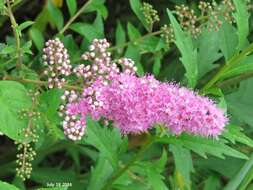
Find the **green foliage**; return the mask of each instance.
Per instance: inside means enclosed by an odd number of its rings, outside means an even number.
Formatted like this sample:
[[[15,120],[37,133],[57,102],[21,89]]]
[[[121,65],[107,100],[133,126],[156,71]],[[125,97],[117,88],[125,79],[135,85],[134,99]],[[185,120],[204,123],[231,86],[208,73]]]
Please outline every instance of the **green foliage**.
[[[185,188],[189,189],[191,185],[190,173],[194,171],[191,155],[190,151],[182,147],[181,145],[176,144],[170,146],[170,150],[172,151],[175,162],[176,171],[175,172],[177,175],[182,176],[181,183],[180,185],[179,183],[179,187],[182,188],[187,187]]]
[[[253,146],[253,98],[253,46],[252,42],[253,31],[251,10],[253,6],[246,0],[219,0],[211,13],[210,9],[200,12],[198,1],[173,0],[163,1],[153,1],[153,7],[157,10],[161,21],[157,19],[155,23],[148,23],[143,12],[143,1],[137,0],[122,1],[89,0],[83,2],[75,0],[54,0],[42,1],[38,4],[32,1],[24,1],[16,0],[8,5],[6,1],[0,0],[0,25],[1,29],[0,56],[0,176],[0,190],[36,189],[45,190],[104,190],[108,189],[123,190],[193,190],[197,189],[210,190],[251,190],[253,186],[253,160],[252,156]],[[73,68],[80,64],[86,65],[91,63],[81,59],[82,53],[86,51],[93,39],[107,38],[111,45],[108,50],[115,60],[123,56],[134,60],[138,76],[153,75],[159,80],[166,82],[178,82],[182,87],[186,85],[200,94],[208,95],[217,105],[226,112],[230,121],[221,135],[216,138],[206,138],[188,134],[172,135],[161,124],[144,134],[122,135],[111,120],[107,126],[102,120],[96,122],[87,115],[87,124],[83,138],[75,143],[67,138],[62,130],[63,118],[59,116],[60,106],[65,104],[62,97],[65,90],[80,90],[82,94],[83,79],[72,76],[67,77],[63,89],[49,89],[44,70],[43,50],[46,40],[56,37],[62,41],[70,56],[70,62]],[[14,142],[15,140],[27,147],[28,143],[37,154],[32,162],[31,178],[24,182],[15,173],[17,153],[20,161],[30,150],[18,147]],[[184,16],[179,16],[175,6],[185,5]],[[25,135],[24,128],[38,136]],[[182,18],[187,15],[188,7],[191,14],[196,15],[189,18]],[[201,30],[199,34],[191,35],[197,29]],[[33,97],[31,91],[35,91],[39,94]],[[226,6],[232,4],[232,11]],[[234,17],[233,23],[227,18]]]
[[[186,73],[185,75],[188,81],[188,86],[192,88],[194,88],[197,82],[198,72],[198,68],[197,51],[194,46],[192,40],[191,36],[183,31],[179,24],[169,9],[167,9],[167,12],[169,16],[175,35],[176,41],[175,39],[175,43],[178,48],[179,49],[182,56],[180,59],[184,66],[186,71]]]
[[[0,105],[1,109],[0,114],[0,131],[4,134],[6,135],[13,140],[22,141],[23,137],[22,132],[23,129],[27,127],[27,120],[23,119],[20,119],[22,113],[18,113],[23,109],[29,109],[31,106],[31,100],[26,91],[25,87],[19,83],[18,82],[10,81],[1,81],[0,84]]]
[[[237,30],[238,40],[238,45],[237,49],[240,50],[242,50],[248,43],[247,36],[248,38],[249,30],[249,22],[248,22],[250,14],[249,13],[247,10],[247,1],[245,0],[233,0],[233,4],[234,3],[236,8],[236,12],[234,14],[235,19],[237,24],[238,32]]]
[[[213,139],[206,139],[201,137],[186,135],[188,134],[184,134],[179,137],[165,137],[160,139],[159,141],[164,143],[168,143],[177,144],[191,150],[201,156],[205,158],[207,158],[207,153],[220,158],[225,158],[224,155],[226,155],[234,157],[243,159],[247,159],[248,157],[244,154],[226,145],[226,141],[221,139],[217,140]]]
[[[1,189],[10,190],[20,190],[18,188],[13,185],[7,183],[2,181],[0,181],[0,187]]]
[[[72,16],[76,13],[77,9],[77,4],[76,0],[67,0],[66,2],[67,4],[70,16]]]

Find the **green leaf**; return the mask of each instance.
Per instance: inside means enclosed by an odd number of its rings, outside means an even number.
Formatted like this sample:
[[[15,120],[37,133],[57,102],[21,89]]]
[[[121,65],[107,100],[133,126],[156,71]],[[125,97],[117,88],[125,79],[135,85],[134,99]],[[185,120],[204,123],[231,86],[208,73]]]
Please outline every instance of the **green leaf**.
[[[155,76],[159,75],[161,67],[161,58],[162,60],[161,54],[158,54],[154,55],[154,63],[152,68],[152,72],[156,75]]]
[[[183,182],[184,186],[186,186],[187,189],[190,189],[191,185],[191,181],[190,176],[191,172],[195,171],[194,170],[191,155],[190,151],[182,147],[181,145],[176,144],[170,146],[170,149],[173,154],[174,159],[177,172],[177,173],[179,172],[183,178]]]
[[[244,154],[232,148],[225,144],[226,142],[225,140],[221,139],[218,140],[214,139],[210,139],[196,136],[192,136],[187,134],[183,134],[178,137],[170,136],[162,138],[158,141],[165,143],[169,143],[173,144],[180,145],[196,153],[205,158],[207,158],[206,153],[207,155],[207,153],[220,158],[225,158],[224,155],[243,159],[247,159],[248,157]]]
[[[35,23],[32,21],[26,21],[24,22],[17,27],[19,28],[17,28],[20,32],[33,24]]]
[[[163,150],[162,155],[160,158],[160,159],[144,164],[144,168],[146,169],[147,176],[149,185],[153,188],[151,189],[162,190],[169,190],[164,182],[165,177],[162,175],[160,174],[164,171],[167,161],[167,154],[166,150]]]
[[[246,161],[244,165],[240,170],[229,182],[225,187],[223,190],[237,190],[239,186],[247,175],[249,171],[250,173],[251,172],[251,168],[253,168],[253,154],[251,154],[250,159],[247,161]]]
[[[197,82],[198,74],[198,66],[197,53],[197,49],[194,48],[191,36],[190,35],[185,33],[181,28],[179,24],[169,9],[167,9],[167,13],[169,16],[175,35],[175,43],[178,48],[179,49],[182,56],[180,59],[184,66],[186,71],[186,73],[185,75],[188,81],[188,86],[192,88],[194,88]]]
[[[213,63],[216,61],[220,58],[221,58],[222,54],[220,53],[219,52],[219,33],[215,31],[208,31],[207,27],[201,34],[198,38],[197,40],[198,56],[198,78],[200,78],[204,76],[207,73],[215,68],[217,66]]]
[[[221,78],[224,79],[233,77],[246,73],[252,72],[253,70],[253,56],[251,55],[252,56],[248,56],[244,59],[238,64],[234,67],[225,72],[224,73]]]
[[[126,42],[126,34],[124,29],[120,21],[118,19],[117,23],[116,32],[116,45],[118,45],[122,44]]]
[[[101,15],[102,15],[105,20],[108,16],[108,11],[105,5],[104,6],[105,0],[92,0],[90,4],[87,7],[85,11],[85,12],[89,12],[96,11]]]
[[[2,181],[0,181],[0,189],[5,190],[20,190],[15,186]]]
[[[236,12],[233,15],[236,21],[237,26],[238,30],[237,32],[238,38],[238,45],[237,49],[240,51],[241,50],[246,46],[247,46],[248,42],[247,35],[248,37],[249,31],[249,19],[250,15],[248,11],[248,1],[246,0],[233,0],[233,2],[236,8]]]
[[[99,150],[101,155],[103,155],[110,163],[114,168],[116,168],[118,163],[118,149],[122,141],[121,136],[118,130],[119,129],[113,128],[115,129],[110,129],[106,127],[101,127],[97,122],[93,121],[88,117],[87,120],[87,136],[84,140],[84,142],[93,146]]]
[[[13,45],[6,45],[4,44],[2,48],[0,50],[0,54],[1,54],[5,55],[14,53],[16,51],[16,47]]]
[[[77,4],[76,0],[66,0],[67,6],[71,17],[74,15],[77,9]]]
[[[130,4],[131,8],[141,22],[148,32],[149,30],[149,28],[148,23],[147,23],[143,13],[142,14],[141,8],[142,10],[142,5],[140,1],[141,0],[130,0]]]
[[[33,54],[31,50],[32,45],[32,41],[30,40],[31,41],[27,41],[22,47],[23,53],[32,55]]]
[[[22,141],[23,137],[21,133],[23,129],[27,127],[27,121],[24,119],[20,119],[19,111],[21,111],[21,109],[29,109],[31,106],[31,100],[29,96],[27,94],[26,90],[23,85],[17,82],[11,81],[0,81],[0,108],[1,106],[0,113],[0,131],[4,134],[6,135],[13,140]]]
[[[223,133],[222,136],[223,136],[229,140],[233,143],[235,144],[235,142],[239,142],[248,146],[253,147],[253,140],[249,137],[245,135],[245,134],[241,132],[242,130],[243,129],[238,126],[232,125],[228,125],[226,129]]]
[[[61,10],[54,6],[54,5],[51,0],[49,0],[47,4],[47,6],[50,16],[52,22],[57,28],[59,32],[60,30],[63,26],[64,22],[63,14],[62,14]]]
[[[93,24],[79,23],[75,23],[70,26],[70,30],[71,29],[76,32],[80,34],[86,38],[87,38],[89,42],[93,41],[93,39],[98,38],[104,38],[103,23],[101,16],[98,13],[97,16]]]
[[[219,190],[221,186],[220,181],[220,180],[217,176],[211,175],[211,177],[210,175],[206,181],[205,180],[204,190]]]
[[[237,33],[236,35],[236,30],[232,25],[225,21],[224,22],[218,33],[219,35],[219,40],[220,38],[219,45],[221,50],[224,56],[226,61],[228,61],[236,52],[236,48],[235,48],[238,44]]]
[[[104,37],[104,29],[103,18],[102,17],[98,12],[95,20],[93,24],[94,27],[101,35],[102,36]]]
[[[101,190],[101,189],[112,174],[113,173],[113,169],[111,165],[108,160],[104,157],[99,157],[95,167],[91,169],[91,175],[87,189],[88,190]]]
[[[253,111],[252,113],[253,101],[252,103],[253,90],[252,85],[253,87],[253,78],[248,79],[240,83],[240,86],[236,92],[230,94],[225,97],[227,102],[228,108],[228,112],[232,114],[233,118],[235,118],[241,122],[244,123],[246,123],[252,127],[253,127]]]
[[[38,29],[34,27],[29,31],[30,37],[34,43],[37,49],[40,51],[43,49],[44,45],[44,37],[40,30],[38,30]]]
[[[132,41],[141,37],[141,33],[139,31],[134,25],[129,22],[128,22],[127,26],[128,36],[131,41]]]

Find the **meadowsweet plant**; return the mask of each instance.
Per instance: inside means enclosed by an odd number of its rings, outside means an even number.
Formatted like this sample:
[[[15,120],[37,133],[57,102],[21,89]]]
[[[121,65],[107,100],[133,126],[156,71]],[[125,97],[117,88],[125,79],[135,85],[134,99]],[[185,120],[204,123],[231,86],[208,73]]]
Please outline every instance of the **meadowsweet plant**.
[[[108,2],[103,0],[87,0],[82,2],[75,0],[49,0],[40,2],[20,0],[0,0],[0,120],[0,189],[25,189],[112,190],[132,189],[137,190],[151,189],[160,190],[193,190],[197,189],[212,190],[251,190],[253,186],[253,143],[252,102],[253,72],[252,57],[253,59],[251,0],[193,1],[146,1],[136,0]]]

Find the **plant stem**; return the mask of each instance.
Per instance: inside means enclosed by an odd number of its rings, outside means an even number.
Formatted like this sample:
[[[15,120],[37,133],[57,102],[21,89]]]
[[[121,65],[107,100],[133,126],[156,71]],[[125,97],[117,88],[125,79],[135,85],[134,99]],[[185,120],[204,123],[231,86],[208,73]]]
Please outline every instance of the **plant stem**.
[[[239,54],[233,56],[214,76],[209,82],[204,85],[204,86],[201,90],[202,94],[204,92],[213,86],[221,77],[224,73],[225,72],[233,66],[237,64],[239,62],[245,57],[249,54],[253,52],[253,43],[251,44]]]
[[[17,27],[18,25],[16,21],[11,8],[10,1],[8,0],[6,0],[7,5],[7,9],[8,15],[10,19],[12,27],[13,32],[15,39],[16,43],[16,47],[17,61],[16,66],[17,68],[21,68],[22,64],[22,53],[21,49],[20,45],[21,47],[19,32],[18,34]]]
[[[36,80],[28,79],[24,79],[20,78],[22,79],[8,78],[7,76],[6,80],[12,80],[17,81],[23,83],[27,83],[36,84],[40,86],[47,86],[48,84],[48,82],[46,81]],[[82,88],[81,87],[65,84],[64,83],[63,88],[70,90],[75,90],[82,91]]]
[[[123,167],[116,171],[114,175],[109,179],[102,189],[103,190],[109,190],[115,181],[131,167],[135,162],[139,160],[150,146],[155,142],[155,138],[154,137],[150,137],[147,141],[134,157],[132,157],[132,159]]]
[[[137,42],[149,37],[158,35],[162,33],[162,30],[159,30],[151,33],[145,34],[147,35],[142,36],[139,38],[129,41],[128,42],[117,45],[107,49],[109,50],[107,51],[113,51],[119,49],[117,48],[122,48],[127,46],[132,43]]]
[[[92,1],[93,0],[89,0],[77,11],[79,12],[75,12],[77,13],[71,17],[64,27],[60,30],[59,34],[64,34],[64,33],[73,22],[82,14],[87,7]]]
[[[251,77],[253,77],[253,72],[247,72],[249,73],[245,73],[241,75],[234,77],[224,81],[217,83],[217,86],[221,88],[222,87],[229,85],[234,84],[243,80],[247,79]]]

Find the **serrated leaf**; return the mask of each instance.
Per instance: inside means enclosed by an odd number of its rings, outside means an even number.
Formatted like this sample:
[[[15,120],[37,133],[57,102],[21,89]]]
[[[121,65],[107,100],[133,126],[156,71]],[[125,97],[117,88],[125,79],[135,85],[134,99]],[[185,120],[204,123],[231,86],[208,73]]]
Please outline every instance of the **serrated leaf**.
[[[191,36],[185,32],[184,32],[175,18],[169,9],[167,9],[167,13],[169,16],[173,30],[174,30],[175,38],[175,43],[179,50],[182,56],[180,60],[184,66],[186,71],[185,75],[188,81],[188,86],[192,88],[194,88],[197,82],[198,74],[198,66],[197,49],[194,48]]]
[[[77,9],[77,4],[76,0],[66,0],[67,6],[71,17],[74,15]]]
[[[10,184],[2,181],[0,181],[0,189],[5,190],[20,190],[15,186]]]
[[[162,155],[159,160],[156,160],[152,162],[146,162],[148,163],[144,164],[144,167],[146,171],[149,185],[153,188],[151,189],[164,190],[168,190],[168,188],[164,182],[165,177],[161,174],[164,170],[167,160],[167,154],[166,150],[163,150]]]
[[[236,35],[236,30],[232,25],[225,21],[224,22],[221,27],[219,31],[219,33],[218,31],[220,41],[219,42],[219,46],[224,56],[226,61],[228,61],[236,52],[236,48],[238,44],[237,33]]]
[[[146,29],[148,32],[149,30],[149,28],[148,23],[147,23],[143,13],[142,14],[141,8],[142,10],[142,5],[140,0],[131,0],[129,1],[130,3],[131,8],[135,14],[141,22]]]
[[[237,26],[238,30],[237,32],[238,38],[238,44],[237,48],[239,52],[241,50],[248,44],[248,40],[247,37],[249,33],[249,17],[250,15],[248,11],[248,1],[246,0],[233,0],[234,6],[235,4],[236,11],[233,15],[236,21]]]
[[[216,61],[220,58],[221,58],[222,54],[220,53],[219,52],[219,33],[215,31],[208,31],[208,29],[204,29],[204,30],[198,38],[197,41],[197,46],[199,50],[198,53],[198,78],[200,78],[204,76],[207,73],[215,68],[217,66],[213,63]]]
[[[207,153],[214,156],[224,159],[224,155],[243,159],[247,159],[248,157],[244,154],[226,145],[226,141],[225,141],[221,139],[218,140],[214,139],[210,139],[196,136],[192,136],[187,134],[183,134],[178,137],[171,136],[162,138],[158,141],[165,143],[170,143],[180,145],[196,153],[205,158],[207,158]]]
[[[253,104],[252,100],[253,92],[253,87],[252,89],[253,83],[253,78],[250,78],[240,83],[240,86],[237,91],[226,96],[226,100],[228,105],[228,112],[232,114],[233,117],[238,119],[240,122],[245,123],[246,123],[252,127],[253,127],[253,114],[252,110]]]
[[[84,140],[84,142],[93,146],[99,150],[101,155],[103,155],[110,163],[114,168],[116,168],[118,163],[118,148],[122,141],[121,136],[119,132],[116,128],[112,129],[106,128],[107,127],[102,127],[96,122],[92,120],[88,117],[87,120],[87,133],[86,131],[87,136]]]
[[[248,146],[253,147],[253,141],[250,137],[246,136],[243,132],[241,132],[242,130],[243,129],[238,126],[232,125],[228,125],[226,129],[228,129],[224,131],[222,135],[223,136],[232,142],[232,143],[239,142]]]
[[[27,127],[27,120],[23,119],[24,120],[20,119],[19,111],[21,111],[21,109],[29,109],[31,106],[31,99],[28,95],[24,86],[17,82],[13,81],[0,81],[0,108],[1,106],[0,113],[0,132],[1,132],[6,135],[13,140],[22,141],[23,137],[22,132],[23,129]]]
[[[109,161],[104,157],[99,157],[95,167],[91,169],[91,175],[87,189],[88,190],[100,190],[104,185],[111,175],[113,173],[113,169]]]
[[[192,171],[193,172],[194,170],[191,155],[190,151],[182,147],[181,145],[176,144],[170,146],[170,150],[173,154],[174,159],[177,172],[181,172],[180,173],[183,179],[183,183],[182,183],[184,187],[187,187],[187,189],[190,189],[191,185],[191,181],[190,176]]]

